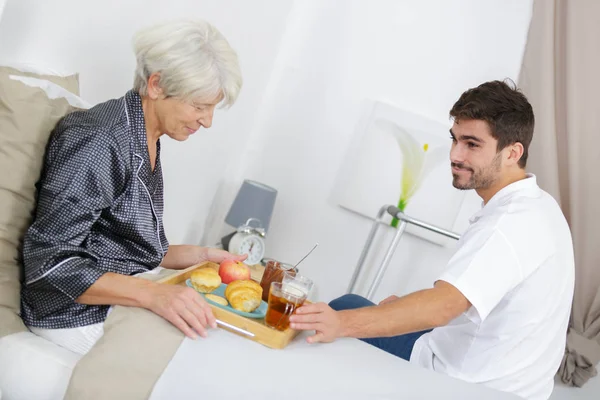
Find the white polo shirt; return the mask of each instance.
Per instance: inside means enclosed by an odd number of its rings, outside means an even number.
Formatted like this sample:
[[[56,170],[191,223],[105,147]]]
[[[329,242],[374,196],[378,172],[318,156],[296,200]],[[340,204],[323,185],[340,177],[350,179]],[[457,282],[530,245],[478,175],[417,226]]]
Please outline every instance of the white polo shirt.
[[[547,400],[553,390],[553,379],[563,356],[574,288],[574,261],[572,241],[569,227],[556,201],[537,186],[535,175],[529,174],[527,178],[509,185],[498,192],[470,221],[471,225],[460,239],[457,250],[439,279],[454,285],[472,304],[469,310],[446,325],[435,329],[417,340],[411,355],[411,361],[422,366],[466,381],[478,383],[500,390],[514,393],[528,399]]]

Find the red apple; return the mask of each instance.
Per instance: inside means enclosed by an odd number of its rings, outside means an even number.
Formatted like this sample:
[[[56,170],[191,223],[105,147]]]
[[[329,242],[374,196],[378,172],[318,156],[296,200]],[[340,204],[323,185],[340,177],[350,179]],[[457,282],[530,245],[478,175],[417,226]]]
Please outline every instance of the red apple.
[[[251,275],[250,268],[245,264],[243,262],[229,259],[226,259],[220,263],[219,272],[219,276],[221,277],[222,283],[227,284],[237,280],[250,280]]]

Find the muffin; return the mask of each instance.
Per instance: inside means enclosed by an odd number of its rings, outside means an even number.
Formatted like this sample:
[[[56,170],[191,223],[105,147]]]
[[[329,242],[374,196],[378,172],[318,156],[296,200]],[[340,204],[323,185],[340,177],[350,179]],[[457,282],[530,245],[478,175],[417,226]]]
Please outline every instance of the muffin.
[[[260,306],[262,298],[262,287],[257,283],[251,280],[237,280],[228,285],[225,291],[225,295],[231,306],[232,307],[237,310],[250,313],[256,310]]]
[[[219,287],[221,283],[221,279],[217,271],[211,268],[204,268],[202,269],[193,271],[190,278],[193,287],[198,291],[202,293],[209,293],[213,291]]]

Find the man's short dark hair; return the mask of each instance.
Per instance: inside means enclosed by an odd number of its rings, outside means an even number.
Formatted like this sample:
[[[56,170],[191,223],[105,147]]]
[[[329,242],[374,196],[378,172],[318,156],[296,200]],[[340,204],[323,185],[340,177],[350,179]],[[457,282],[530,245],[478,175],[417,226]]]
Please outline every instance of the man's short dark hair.
[[[532,139],[535,121],[532,107],[523,93],[518,90],[512,81],[510,86],[505,82],[496,80],[484,83],[463,93],[450,111],[450,115],[458,123],[463,119],[469,119],[484,120],[489,124],[492,135],[498,141],[497,152],[516,142],[521,143],[524,149],[523,154],[519,161],[519,167],[525,168],[528,156],[528,149]]]

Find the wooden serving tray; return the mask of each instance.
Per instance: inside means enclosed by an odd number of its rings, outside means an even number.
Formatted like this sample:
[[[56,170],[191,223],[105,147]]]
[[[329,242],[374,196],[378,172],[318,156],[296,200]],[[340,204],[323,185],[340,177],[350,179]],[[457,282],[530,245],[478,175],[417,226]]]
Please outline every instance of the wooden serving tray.
[[[231,330],[230,331],[250,340],[257,342],[274,349],[284,349],[299,332],[290,328],[283,331],[279,331],[270,327],[265,324],[263,319],[247,318],[224,309],[215,306],[209,303],[215,317],[220,320],[245,330],[254,334],[254,338]],[[160,283],[185,285],[185,281],[189,278],[194,270],[204,268],[212,268],[218,271],[219,265],[212,262],[205,262],[179,271],[169,276],[158,281]],[[253,266],[251,269],[251,278],[259,283],[264,269],[260,266]]]

